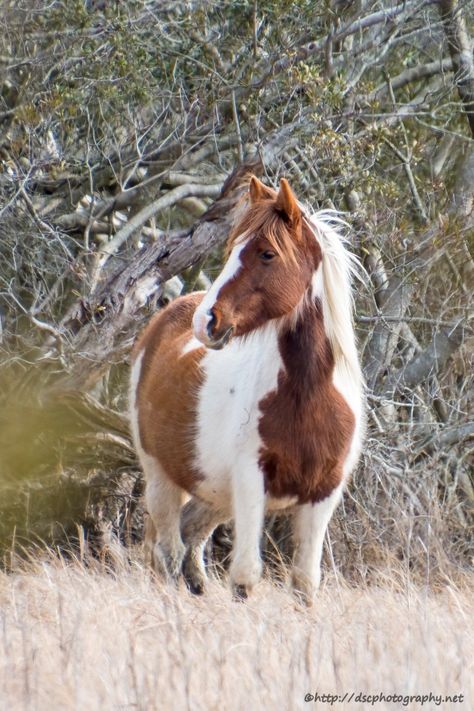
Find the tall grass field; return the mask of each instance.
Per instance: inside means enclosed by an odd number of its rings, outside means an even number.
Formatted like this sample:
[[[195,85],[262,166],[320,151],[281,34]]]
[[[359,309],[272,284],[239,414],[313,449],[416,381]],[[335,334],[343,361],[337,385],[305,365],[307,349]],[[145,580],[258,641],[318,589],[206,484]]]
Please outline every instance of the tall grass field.
[[[283,582],[278,584],[266,576],[246,603],[234,601],[224,579],[212,578],[206,595],[194,598],[181,583],[177,588],[154,579],[143,565],[138,551],[125,560],[117,553],[113,564],[43,555],[19,564],[11,573],[0,573],[0,710],[5,711],[87,710],[118,711],[293,709],[456,709],[464,711],[474,708],[474,653],[472,580],[467,576],[433,590],[409,583],[394,569],[369,586],[351,587],[335,574],[327,571],[316,603],[310,610],[299,605]]]

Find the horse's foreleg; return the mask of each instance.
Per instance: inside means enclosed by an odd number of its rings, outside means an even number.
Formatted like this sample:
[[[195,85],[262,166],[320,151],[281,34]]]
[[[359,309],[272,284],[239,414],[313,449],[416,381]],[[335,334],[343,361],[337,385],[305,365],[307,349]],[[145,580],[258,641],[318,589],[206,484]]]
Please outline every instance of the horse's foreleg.
[[[231,517],[197,499],[193,499],[184,506],[181,518],[181,534],[186,547],[186,552],[183,563],[183,574],[190,590],[195,594],[203,594],[207,577],[204,562],[204,549],[207,541],[216,527]]]
[[[315,594],[319,587],[321,575],[321,561],[324,538],[329,522],[341,496],[342,487],[340,484],[326,499],[314,504],[308,503],[297,507],[294,516],[294,530],[295,552],[293,564],[292,581],[295,592],[307,605],[311,605]]]
[[[234,523],[234,539],[230,575],[233,586],[241,597],[246,597],[248,591],[252,589],[261,577],[262,567],[260,551],[260,542],[263,525],[265,502],[264,481],[262,472],[256,461],[240,459],[235,465],[232,474],[232,496]]]
[[[185,551],[180,532],[180,513],[185,494],[183,490],[179,487],[169,478],[155,459],[147,455],[144,462],[145,457],[140,457],[145,473],[146,482],[145,497],[146,508],[152,521],[148,525],[149,531],[153,526],[155,533],[155,540],[152,546],[152,565],[156,572],[175,579],[179,576]]]

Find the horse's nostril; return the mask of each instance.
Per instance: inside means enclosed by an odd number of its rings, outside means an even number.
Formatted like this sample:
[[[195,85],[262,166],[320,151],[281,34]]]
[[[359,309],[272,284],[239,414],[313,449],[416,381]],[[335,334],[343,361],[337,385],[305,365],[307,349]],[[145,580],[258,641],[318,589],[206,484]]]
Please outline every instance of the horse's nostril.
[[[216,325],[217,321],[216,315],[212,309],[211,309],[207,312],[210,317],[207,326],[207,332],[209,337],[213,336],[212,335],[212,331]]]

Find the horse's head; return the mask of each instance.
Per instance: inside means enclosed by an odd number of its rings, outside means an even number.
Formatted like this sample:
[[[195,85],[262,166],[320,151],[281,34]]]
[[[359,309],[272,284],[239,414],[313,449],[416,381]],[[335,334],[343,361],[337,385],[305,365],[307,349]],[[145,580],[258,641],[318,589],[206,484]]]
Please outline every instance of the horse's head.
[[[230,236],[227,249],[228,259],[222,271],[194,314],[193,325],[195,336],[209,348],[220,349],[234,336],[242,336],[262,326],[270,320],[289,315],[302,300],[311,283],[312,277],[322,259],[321,250],[312,230],[308,228],[298,203],[287,181],[282,179],[278,193],[252,176],[249,187],[250,206]]]

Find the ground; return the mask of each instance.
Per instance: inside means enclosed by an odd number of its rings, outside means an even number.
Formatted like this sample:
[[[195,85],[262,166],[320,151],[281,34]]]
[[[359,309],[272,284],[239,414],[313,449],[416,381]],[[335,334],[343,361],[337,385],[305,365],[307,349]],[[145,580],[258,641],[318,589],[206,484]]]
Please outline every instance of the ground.
[[[316,606],[309,610],[298,605],[285,587],[263,579],[247,603],[233,601],[224,581],[214,579],[206,596],[195,598],[182,585],[177,589],[153,580],[138,558],[133,562],[116,560],[114,571],[97,561],[91,565],[44,556],[9,574],[0,573],[0,709],[35,709],[140,710],[285,709],[324,708],[347,709],[458,709],[464,711],[474,707],[473,672],[474,649],[472,588],[447,581],[445,587],[436,592],[418,588],[391,574],[382,585],[355,589],[330,573],[326,575]],[[430,694],[441,696],[463,694],[463,702],[409,701],[406,696]],[[359,693],[401,695],[400,701],[360,701]],[[306,700],[317,694],[346,695],[346,699]]]

